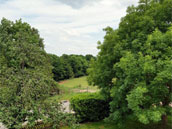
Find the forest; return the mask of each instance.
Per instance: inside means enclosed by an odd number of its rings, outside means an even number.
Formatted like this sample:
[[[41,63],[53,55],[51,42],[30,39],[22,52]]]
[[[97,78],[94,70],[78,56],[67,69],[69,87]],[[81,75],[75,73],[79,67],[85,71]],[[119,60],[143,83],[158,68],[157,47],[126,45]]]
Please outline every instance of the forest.
[[[52,71],[54,76],[53,77],[55,81],[63,80],[71,78],[76,78],[78,77],[87,75],[87,70],[91,61],[91,60],[95,60],[95,57],[93,55],[89,54],[85,55],[86,56],[80,55],[69,55],[63,54],[63,55],[59,57],[53,54],[49,54],[50,59],[51,63],[51,64],[53,67]]]
[[[34,129],[38,128],[43,129],[80,129],[97,129],[101,128],[108,129],[172,129],[172,35],[172,0],[140,0],[137,6],[129,6],[126,11],[126,15],[121,18],[118,28],[107,27],[103,29],[106,33],[102,42],[98,41],[98,54],[94,56],[90,54],[85,55],[65,54],[59,56],[52,54],[46,52],[43,39],[40,35],[38,30],[20,19],[13,21],[3,18],[0,23],[0,121],[7,129]],[[71,109],[74,113],[64,111],[62,102],[61,99],[70,102]],[[87,79],[81,82],[72,79],[78,79],[85,76]],[[58,96],[66,96],[71,93],[68,99],[62,98],[58,100]],[[83,88],[87,88],[87,92],[82,93],[81,90],[86,90]],[[66,92],[66,88],[70,88],[70,93]],[[64,84],[70,81],[72,82],[68,85]],[[89,93],[88,87],[92,87]],[[54,97],[57,99],[49,100]]]

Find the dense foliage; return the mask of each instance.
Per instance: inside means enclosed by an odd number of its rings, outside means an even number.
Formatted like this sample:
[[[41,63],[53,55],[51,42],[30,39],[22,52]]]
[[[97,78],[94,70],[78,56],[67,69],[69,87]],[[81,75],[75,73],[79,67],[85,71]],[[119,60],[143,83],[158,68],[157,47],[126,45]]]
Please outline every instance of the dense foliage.
[[[117,123],[122,122],[129,117],[136,119],[145,124],[156,122],[163,120],[163,124],[165,127],[167,120],[167,115],[171,113],[171,109],[169,105],[172,100],[172,27],[171,29],[172,21],[172,0],[140,0],[140,1],[137,7],[132,6],[128,7],[126,16],[122,18],[118,29],[114,30],[112,28],[108,27],[105,29],[106,33],[103,44],[99,42],[99,47],[100,51],[95,62],[94,62],[89,70],[89,81],[95,85],[98,85],[102,90],[106,97],[111,97],[112,101],[110,102],[111,114],[109,119]]]
[[[67,79],[75,77],[79,77],[82,76],[87,75],[87,69],[89,66],[91,59],[95,59],[95,57],[89,54],[85,56],[79,55],[69,55],[63,54],[63,55],[59,57],[55,55],[51,54],[49,54],[50,60],[51,58],[51,63],[53,67],[54,80],[58,81],[61,80]]]
[[[13,22],[6,19],[2,19],[0,26],[0,121],[9,128],[16,128],[18,129],[22,127],[22,124],[28,121],[28,126],[33,126],[39,118],[43,121],[47,121],[51,123],[57,122],[54,126],[58,127],[60,123],[62,117],[56,117],[60,114],[59,108],[54,109],[53,107],[59,107],[59,104],[53,105],[49,105],[49,108],[45,108],[44,100],[51,95],[52,92],[58,91],[56,83],[53,79],[52,68],[47,54],[44,50],[43,39],[39,35],[38,30],[37,30],[26,23],[24,23],[20,20]]]
[[[74,111],[75,112],[77,117],[80,122],[96,121],[101,120],[109,115],[109,103],[105,100],[103,96],[98,93],[84,93],[76,95],[75,96],[71,98],[70,103],[71,101],[71,107]]]

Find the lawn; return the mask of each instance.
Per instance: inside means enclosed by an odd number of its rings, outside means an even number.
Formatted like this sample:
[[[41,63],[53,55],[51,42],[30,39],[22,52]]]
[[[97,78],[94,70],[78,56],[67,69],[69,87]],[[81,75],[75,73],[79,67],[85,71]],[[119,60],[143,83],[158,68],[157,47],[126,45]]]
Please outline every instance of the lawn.
[[[84,89],[88,87],[95,89],[95,87],[89,85],[87,81],[87,77],[86,76],[82,76],[84,77],[75,78],[67,80],[66,80],[59,82],[60,85],[68,88],[77,88],[79,85],[81,89]]]
[[[79,128],[77,129],[172,129],[172,116],[169,116],[168,119],[168,126],[165,128],[161,128],[160,123],[156,124],[151,124],[147,125],[141,124],[143,123],[136,122],[129,120],[128,121],[123,123],[123,126],[119,128],[116,124],[112,123],[107,123],[102,120],[103,121],[96,122],[92,122],[84,123],[80,124]],[[49,125],[47,126],[41,125],[43,126],[39,125],[41,126],[37,126],[37,127],[33,129],[49,129]],[[59,129],[72,129],[69,127],[62,127]]]
[[[117,127],[118,126],[113,123],[107,123],[103,121],[96,122],[92,122],[81,124],[80,125],[79,129],[162,129],[160,126],[160,122],[159,124],[153,124],[145,125],[141,123],[137,122],[134,122],[130,120],[126,122],[125,122],[123,126],[121,128]],[[168,125],[166,129],[172,129],[172,118],[170,115],[168,118]],[[63,128],[59,128],[62,129],[71,129],[68,127],[61,127]],[[162,128],[164,129],[166,128]]]
[[[58,100],[69,100],[72,96],[81,92],[94,91],[92,92],[98,91],[97,87],[96,86],[92,86],[88,84],[87,79],[87,77],[86,76],[82,76],[84,77],[75,78],[67,80],[66,80],[59,82],[60,94],[61,95],[52,96],[54,97],[49,98],[49,101]]]
[[[108,124],[102,121],[98,122],[92,122],[81,124],[80,125],[79,129],[118,129],[112,124]],[[59,128],[62,129],[71,129],[68,127],[61,127],[63,128]]]

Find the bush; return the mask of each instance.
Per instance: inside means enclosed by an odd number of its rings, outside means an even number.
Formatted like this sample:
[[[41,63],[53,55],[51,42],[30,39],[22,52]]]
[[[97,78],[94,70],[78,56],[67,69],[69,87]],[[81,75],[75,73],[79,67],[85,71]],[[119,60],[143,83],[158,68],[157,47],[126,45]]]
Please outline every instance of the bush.
[[[71,107],[74,111],[76,114],[77,119],[81,122],[96,121],[101,120],[108,116],[109,112],[109,102],[104,99],[99,93],[81,93],[83,94],[79,94],[71,98],[70,103],[71,101]]]
[[[63,108],[62,110],[62,106],[58,101],[50,102],[49,101],[41,103],[39,110],[39,112],[42,112],[43,116],[41,120],[40,121],[36,121],[32,124],[30,124],[31,122],[29,123],[25,126],[21,129],[59,129],[64,126],[69,126],[70,128],[71,129],[77,129],[78,127],[78,125],[76,119],[74,115],[69,113],[64,113]],[[28,122],[30,121],[29,120],[32,121],[32,119],[28,119]]]

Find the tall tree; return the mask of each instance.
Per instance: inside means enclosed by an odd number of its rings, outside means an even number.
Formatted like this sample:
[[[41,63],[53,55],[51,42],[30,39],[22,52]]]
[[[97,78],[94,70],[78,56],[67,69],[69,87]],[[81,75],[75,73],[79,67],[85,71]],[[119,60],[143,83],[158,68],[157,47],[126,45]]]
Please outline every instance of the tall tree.
[[[8,128],[21,128],[24,122],[28,121],[28,126],[36,124],[36,120],[41,119],[51,123],[52,121],[56,121],[56,125],[60,125],[57,120],[61,121],[60,118],[55,117],[54,115],[58,116],[59,112],[59,108],[55,109],[49,105],[49,108],[44,108],[43,104],[45,99],[51,95],[52,90],[58,90],[56,83],[52,78],[52,67],[49,60],[48,56],[44,49],[43,40],[39,35],[38,30],[37,30],[26,23],[24,23],[20,20],[13,22],[6,19],[2,19],[0,26],[0,121],[4,123]]]
[[[114,31],[112,28],[108,27],[105,29],[106,33],[103,44],[99,43],[98,47],[100,51],[95,62],[94,62],[89,70],[89,77],[90,82],[100,87],[107,97],[111,97],[112,100],[110,104],[111,108],[111,113],[109,118],[117,123],[121,122],[131,116],[143,123],[147,124],[151,122],[157,122],[163,120],[165,125],[167,119],[167,115],[171,109],[169,105],[171,101],[172,91],[171,92],[172,84],[172,42],[171,38],[172,31],[170,27],[172,22],[172,13],[168,13],[172,11],[172,0],[156,1],[152,0],[148,1],[141,0],[137,7],[132,6],[128,8],[126,16],[122,18],[118,29]]]

